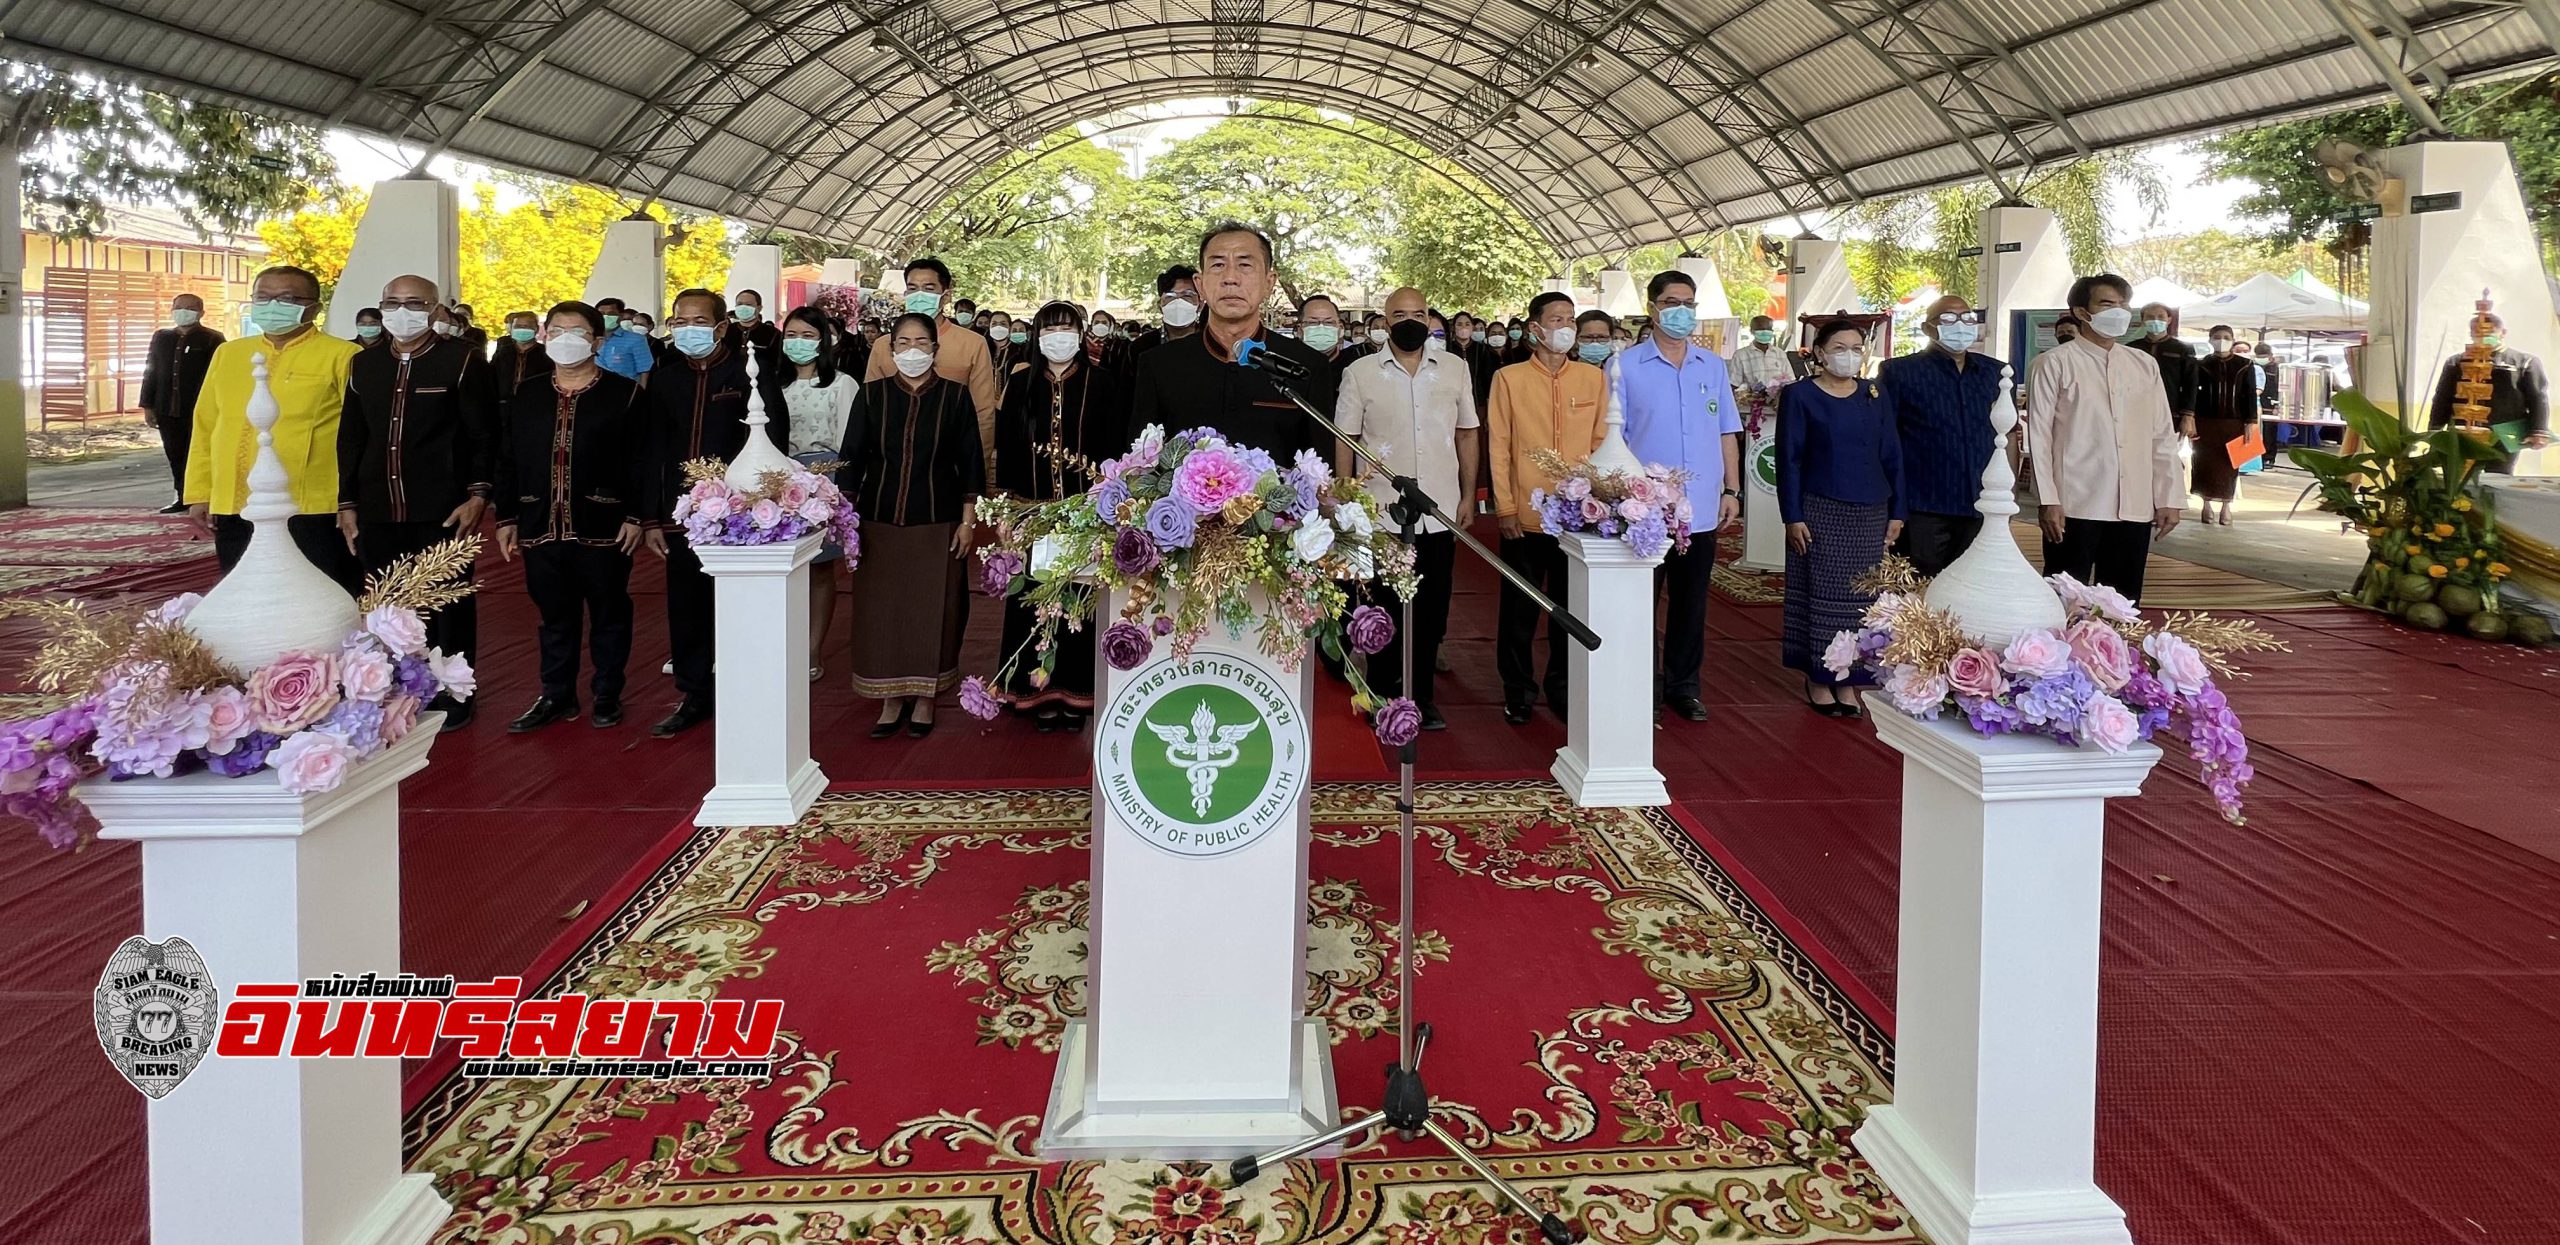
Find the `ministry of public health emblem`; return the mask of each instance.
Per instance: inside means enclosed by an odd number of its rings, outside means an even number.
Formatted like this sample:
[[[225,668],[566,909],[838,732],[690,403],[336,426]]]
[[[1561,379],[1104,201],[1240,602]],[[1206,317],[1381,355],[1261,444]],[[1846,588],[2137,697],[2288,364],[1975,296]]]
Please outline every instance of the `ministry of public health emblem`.
[[[217,1011],[217,988],[201,955],[181,936],[155,944],[138,935],[129,937],[110,957],[93,995],[96,1033],[105,1053],[127,1080],[153,1100],[165,1097],[195,1069],[211,1047]]]
[[[1760,436],[1752,440],[1747,449],[1749,469],[1748,474],[1754,486],[1764,493],[1775,495],[1777,484],[1775,420],[1764,422]]]
[[[1131,675],[1104,711],[1096,762],[1103,800],[1125,825],[1160,848],[1183,856],[1213,856],[1241,849],[1279,825],[1291,824],[1308,782],[1309,727],[1287,684],[1261,663],[1241,654],[1214,653],[1183,661],[1165,658]]]

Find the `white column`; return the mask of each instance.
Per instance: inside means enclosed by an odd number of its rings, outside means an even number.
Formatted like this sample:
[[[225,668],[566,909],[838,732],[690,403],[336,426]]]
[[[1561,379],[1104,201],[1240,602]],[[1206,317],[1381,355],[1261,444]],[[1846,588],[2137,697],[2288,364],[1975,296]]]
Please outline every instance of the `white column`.
[[[781,278],[781,247],[773,244],[744,244],[736,247],[729,272],[729,282],[725,296],[734,308],[740,291],[756,290],[762,298],[765,319],[777,319],[790,309],[782,303]]]
[[[1676,270],[1689,274],[1696,282],[1697,315],[1702,324],[1733,318],[1735,314],[1726,291],[1718,262],[1709,256],[1691,254],[1678,257],[1675,263]],[[1729,353],[1737,343],[1728,340],[1723,347]]]
[[[828,257],[822,265],[821,283],[830,286],[847,287],[859,290],[861,286],[861,271],[859,261],[848,257]]]
[[[1567,280],[1561,276],[1551,276],[1543,283],[1543,292],[1569,292],[1569,286]]]
[[[1894,1103],[1873,1109],[1852,1143],[1940,1245],[2130,1245],[2122,1211],[2093,1180],[2104,800],[2136,794],[2161,752],[2147,743],[2117,755],[2025,735],[1979,737],[1959,722],[1919,720],[1888,711],[1871,714],[1879,738],[1904,754]]]
[[[647,313],[661,322],[665,289],[663,250],[664,225],[653,218],[617,220],[606,225],[604,241],[582,292],[582,300],[591,304],[603,298],[621,298],[630,310]]]
[[[1601,269],[1598,275],[1596,306],[1614,318],[1647,312],[1640,287],[1634,282],[1633,275],[1620,266]]]
[[[1983,210],[1977,222],[1980,248],[1976,302],[1985,317],[1983,349],[2001,359],[2010,360],[2009,313],[2015,310],[2063,307],[2074,275],[2066,243],[2053,211],[2025,206],[1995,206]]]
[[[101,823],[101,838],[141,840],[145,938],[183,937],[200,952],[226,1006],[241,983],[299,983],[308,977],[400,970],[399,781],[424,767],[443,715],[427,714],[404,740],[354,768],[335,791],[299,796],[282,792],[272,771],[230,780],[201,771],[171,780],[85,781],[79,795]],[[187,1080],[147,1108],[151,1238],[155,1245],[416,1245],[429,1239],[450,1213],[426,1174],[402,1174],[399,1059],[393,1058],[229,1058],[208,1054]]]
[[[404,177],[376,183],[358,226],[346,266],[337,283],[326,317],[326,333],[343,337],[353,335],[356,311],[376,304],[383,286],[401,275],[419,275],[436,282],[444,302],[459,301],[459,195],[456,186],[433,177]]]
[[[1762,571],[1783,571],[1785,564],[1785,531],[1776,491],[1775,460],[1776,419],[1773,399],[1771,413],[1763,418],[1757,435],[1746,437],[1743,494],[1744,547],[1735,564],[1747,569]]]
[[[794,543],[744,546],[695,546],[694,552],[715,582],[715,783],[695,818],[696,825],[788,825],[796,823],[825,788],[826,776],[810,756],[809,699],[809,566],[824,544],[814,533]]]
[[[1835,239],[1801,238],[1787,242],[1789,262],[1786,290],[1787,314],[1790,319],[1841,311],[1857,311],[1862,307],[1850,274],[1842,244]],[[1783,326],[1781,342],[1793,346],[1799,334],[1795,326]]]
[[[2434,142],[2399,147],[2380,153],[2383,166],[2401,182],[2402,202],[2384,202],[2384,214],[2373,223],[2370,330],[2363,389],[2378,405],[2423,426],[2442,363],[2468,345],[2474,304],[2486,290],[2503,322],[2505,345],[2549,360],[2554,346],[2553,302],[2535,238],[2506,147],[2497,142]],[[2560,474],[2560,452],[2548,449],[2519,456],[2516,474]]]
[[[1654,572],[1663,558],[1640,556],[1622,540],[1564,532],[1558,538],[1568,558],[1569,608],[1602,638],[1598,650],[1568,644],[1568,743],[1559,752],[1550,772],[1579,807],[1661,806],[1671,803],[1663,777],[1653,763],[1654,723],[1649,690],[1654,676]]]
[[[29,503],[27,430],[29,404],[23,337],[29,322],[24,313],[24,243],[18,143],[14,134],[0,134],[0,511],[23,506]]]

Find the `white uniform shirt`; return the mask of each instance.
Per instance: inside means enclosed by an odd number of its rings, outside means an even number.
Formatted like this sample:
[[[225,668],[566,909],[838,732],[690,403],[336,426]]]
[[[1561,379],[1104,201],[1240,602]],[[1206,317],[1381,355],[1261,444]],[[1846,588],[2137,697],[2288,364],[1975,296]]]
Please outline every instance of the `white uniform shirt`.
[[[2037,356],[2030,369],[2027,425],[2036,493],[2041,504],[2062,506],[2067,517],[2089,520],[2150,522],[2156,509],[2182,507],[2185,490],[2178,464],[2179,436],[2154,359],[2122,345],[2111,348],[2076,339]]]
[[[1469,369],[1461,356],[1425,349],[1417,372],[1408,372],[1389,350],[1353,361],[1342,373],[1334,420],[1344,433],[1354,435],[1395,474],[1413,476],[1441,511],[1464,521],[1469,491],[1460,479],[1456,443],[1459,432],[1480,427]],[[1373,477],[1368,487],[1383,507],[1394,499],[1393,488],[1383,477]],[[1428,534],[1448,529],[1427,517],[1416,530]]]
[[[1775,345],[1763,349],[1755,344],[1746,344],[1735,351],[1728,364],[1732,382],[1737,389],[1746,390],[1755,387],[1774,389],[1791,382],[1795,377],[1786,349]]]

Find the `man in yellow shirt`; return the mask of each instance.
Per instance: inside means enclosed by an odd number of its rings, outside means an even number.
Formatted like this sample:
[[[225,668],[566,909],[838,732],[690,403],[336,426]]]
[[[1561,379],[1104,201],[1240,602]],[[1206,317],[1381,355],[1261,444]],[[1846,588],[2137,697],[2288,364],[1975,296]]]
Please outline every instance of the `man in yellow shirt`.
[[[247,476],[257,452],[257,433],[247,420],[254,356],[265,357],[269,387],[280,408],[272,437],[298,511],[287,523],[295,543],[313,564],[354,593],[361,592],[361,576],[355,557],[338,529],[337,428],[358,344],[318,332],[313,323],[320,304],[320,284],[308,270],[277,265],[258,272],[253,285],[251,319],[259,335],[232,340],[215,349],[196,406],[183,497],[192,521],[213,535],[220,567],[227,574],[248,545],[252,528],[239,514],[247,498]]]
[[[1566,563],[1555,535],[1546,532],[1529,496],[1533,490],[1553,490],[1556,480],[1530,460],[1533,450],[1550,449],[1570,463],[1587,459],[1603,439],[1607,380],[1602,369],[1573,359],[1578,335],[1573,300],[1562,292],[1547,292],[1532,300],[1525,336],[1532,348],[1531,359],[1496,370],[1490,385],[1485,414],[1490,469],[1502,558],[1559,603],[1567,594]],[[1504,686],[1505,719],[1515,725],[1528,722],[1536,680],[1532,646],[1540,612],[1528,597],[1504,585],[1497,627],[1497,667]],[[1566,635],[1550,625],[1544,695],[1553,712],[1564,717],[1567,686]]]

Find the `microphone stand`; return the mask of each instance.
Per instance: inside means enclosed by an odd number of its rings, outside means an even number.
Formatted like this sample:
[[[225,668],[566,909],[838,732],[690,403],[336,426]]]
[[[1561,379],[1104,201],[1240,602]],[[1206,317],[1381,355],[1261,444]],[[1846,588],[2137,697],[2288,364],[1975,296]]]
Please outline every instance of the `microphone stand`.
[[[1417,737],[1399,746],[1400,789],[1397,803],[1399,826],[1398,1060],[1386,1070],[1386,1084],[1380,1110],[1343,1120],[1335,1129],[1267,1153],[1234,1159],[1230,1167],[1232,1188],[1251,1182],[1263,1168],[1360,1135],[1391,1129],[1410,1142],[1426,1134],[1517,1211],[1535,1221],[1548,1245],[1574,1245],[1578,1234],[1560,1216],[1539,1208],[1437,1121],[1420,1069],[1432,1028],[1414,1022],[1415,855]],[[1410,548],[1425,517],[1433,518],[1547,615],[1551,623],[1590,651],[1600,646],[1600,636],[1478,541],[1437,506],[1414,477],[1397,474],[1356,438],[1348,435],[1298,393],[1288,378],[1271,369],[1258,369],[1280,394],[1359,457],[1367,468],[1385,475],[1397,495],[1389,510]],[[1409,692],[1414,683],[1413,600],[1409,594],[1401,601],[1400,654],[1403,687]]]

